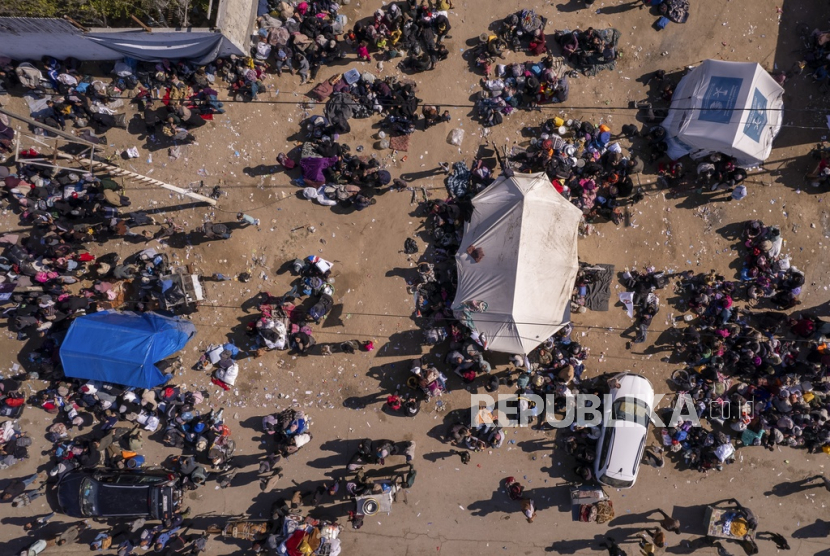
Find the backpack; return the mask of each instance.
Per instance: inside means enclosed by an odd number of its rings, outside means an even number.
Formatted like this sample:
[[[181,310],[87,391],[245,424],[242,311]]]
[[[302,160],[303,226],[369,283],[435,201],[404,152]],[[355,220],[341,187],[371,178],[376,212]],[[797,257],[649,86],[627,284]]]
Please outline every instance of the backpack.
[[[509,487],[508,492],[510,498],[514,500],[518,500],[522,498],[524,487],[517,482],[513,482]]]
[[[595,131],[595,127],[589,122],[583,122],[580,129],[583,134],[587,134],[593,136]]]
[[[443,328],[429,328],[424,333],[425,343],[428,345],[435,345],[441,342],[447,338],[447,331]]]
[[[303,295],[311,295],[321,290],[325,283],[321,278],[317,277],[308,277],[303,280],[304,284],[303,289]]]
[[[404,254],[413,254],[417,253],[419,249],[417,244],[413,238],[406,238],[404,245]]]
[[[322,294],[319,301],[315,305],[311,307],[308,313],[309,317],[316,321],[318,321],[327,315],[333,306],[333,300],[331,296],[326,294]]]

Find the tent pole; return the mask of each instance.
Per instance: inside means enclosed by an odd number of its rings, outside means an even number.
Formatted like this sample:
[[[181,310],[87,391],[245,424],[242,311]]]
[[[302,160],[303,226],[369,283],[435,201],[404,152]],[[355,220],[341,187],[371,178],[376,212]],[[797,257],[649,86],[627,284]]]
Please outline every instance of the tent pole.
[[[23,122],[35,128],[42,128],[50,133],[61,137],[70,141],[88,146],[93,146],[94,144],[81,138],[39,122],[27,117],[16,114],[4,108],[0,107],[0,114],[4,114],[10,117]]]
[[[112,175],[132,179],[146,184],[160,187],[209,204],[214,207],[217,203],[216,200],[170,184],[133,172],[118,167],[110,164],[89,159],[90,168],[105,171]],[[56,155],[63,160],[71,160],[77,162],[76,157],[60,152]]]
[[[24,116],[19,115],[0,107],[0,113],[25,123],[33,127],[43,129],[70,142],[81,144],[90,148],[90,154],[87,163],[90,172],[96,169],[107,172],[116,176],[129,178],[143,183],[167,189],[213,206],[217,204],[216,200],[137,173],[128,171],[111,164],[95,161],[94,157],[96,145],[90,142],[63,131],[41,123]],[[32,161],[32,165],[57,167],[57,160],[70,160],[83,167],[85,162],[74,156],[58,151],[58,139],[55,137],[53,160],[54,164],[46,164]],[[15,163],[20,164],[20,134],[19,130],[15,135]],[[85,171],[81,169],[62,168],[80,173]],[[32,139],[46,146],[50,146],[41,139]]]

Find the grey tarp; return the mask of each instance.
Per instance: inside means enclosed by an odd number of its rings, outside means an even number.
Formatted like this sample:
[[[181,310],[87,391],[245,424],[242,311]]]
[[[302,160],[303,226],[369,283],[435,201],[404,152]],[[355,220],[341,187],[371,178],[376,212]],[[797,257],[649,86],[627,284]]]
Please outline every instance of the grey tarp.
[[[458,289],[452,306],[456,317],[478,334],[486,348],[495,351],[518,354],[527,354],[565,325],[569,317],[570,300],[578,267],[577,236],[583,213],[556,191],[545,174],[516,174],[511,177],[503,175],[471,200],[474,209],[469,223],[465,226],[463,239],[455,258],[458,272]],[[468,250],[479,255],[478,261]]]
[[[196,33],[174,33],[154,32],[150,33],[140,30],[127,32],[109,33],[93,33],[86,35],[86,38],[125,56],[144,61],[160,61],[164,59],[175,60],[186,59],[196,64],[207,64],[218,57],[224,39],[221,34],[204,32]]]
[[[592,311],[609,311],[610,287],[615,268],[614,265],[604,264],[599,264],[591,266],[597,270],[592,271],[595,280],[586,286],[585,306]]]

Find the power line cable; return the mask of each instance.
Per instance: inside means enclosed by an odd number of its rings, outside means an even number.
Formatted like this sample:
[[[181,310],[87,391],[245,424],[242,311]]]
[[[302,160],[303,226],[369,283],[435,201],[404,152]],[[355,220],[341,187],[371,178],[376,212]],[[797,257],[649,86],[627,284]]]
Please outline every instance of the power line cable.
[[[605,331],[618,331],[622,332],[636,330],[636,325],[625,327],[598,325],[583,325],[572,322],[566,323],[514,322],[518,325],[541,326],[562,326],[569,324],[575,329]],[[348,312],[347,315],[354,316],[370,317],[374,318],[378,317],[413,320],[417,317],[412,314],[408,315],[382,313]],[[649,328],[648,332],[659,334],[671,331],[683,332],[684,328],[672,327],[671,328],[657,329]],[[200,308],[211,307],[217,309],[238,309],[240,307],[211,304],[207,303],[198,306]],[[815,340],[792,338],[784,341],[809,344]],[[700,331],[701,337],[722,338],[717,334],[712,332]],[[324,334],[347,335],[359,335],[342,331],[338,332],[319,330]],[[493,320],[474,319],[474,322],[485,323],[503,323],[503,319]],[[750,335],[737,335],[730,338],[755,340],[755,336]],[[532,338],[519,335],[519,338],[538,342],[540,338]],[[251,314],[250,318],[259,318],[258,314]],[[414,333],[421,328],[407,330]],[[218,325],[204,325],[210,327],[222,327]],[[727,323],[731,325],[740,323]],[[369,335],[373,337],[379,337],[376,335]]]

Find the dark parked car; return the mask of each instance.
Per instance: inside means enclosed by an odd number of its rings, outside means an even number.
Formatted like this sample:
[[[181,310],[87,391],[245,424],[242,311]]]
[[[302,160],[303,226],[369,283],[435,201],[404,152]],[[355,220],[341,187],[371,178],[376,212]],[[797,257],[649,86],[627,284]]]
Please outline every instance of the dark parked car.
[[[58,483],[58,500],[62,513],[76,518],[99,517],[146,517],[160,520],[169,518],[173,514],[174,501],[180,499],[181,494],[168,473],[159,471],[135,472],[128,472],[93,470],[94,471],[72,471],[63,476]]]

